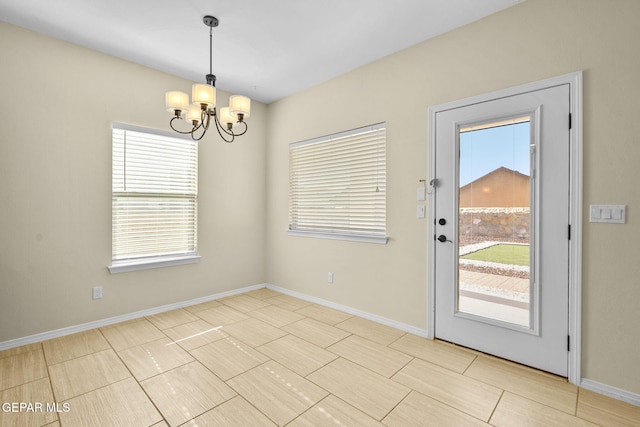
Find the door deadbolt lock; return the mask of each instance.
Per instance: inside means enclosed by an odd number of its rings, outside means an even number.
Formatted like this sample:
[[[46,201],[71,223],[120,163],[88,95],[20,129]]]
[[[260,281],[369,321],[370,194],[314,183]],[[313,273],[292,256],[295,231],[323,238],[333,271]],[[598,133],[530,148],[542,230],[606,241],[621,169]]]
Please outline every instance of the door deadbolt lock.
[[[446,219],[442,218],[440,218],[438,222],[441,225],[445,225],[447,223]]]

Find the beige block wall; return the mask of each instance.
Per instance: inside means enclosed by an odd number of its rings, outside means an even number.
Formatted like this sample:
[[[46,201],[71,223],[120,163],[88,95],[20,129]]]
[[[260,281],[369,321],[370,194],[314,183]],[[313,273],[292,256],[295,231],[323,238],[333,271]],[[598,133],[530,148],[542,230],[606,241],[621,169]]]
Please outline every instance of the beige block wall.
[[[582,377],[640,394],[640,308],[640,264],[637,260],[640,224],[634,213],[639,201],[640,122],[636,118],[639,109],[640,43],[640,2],[633,0],[528,0],[523,3],[269,105],[267,187],[267,282],[421,328],[427,329],[427,221],[416,218],[415,192],[419,180],[428,177],[428,110],[430,106],[584,69],[584,160],[582,298]],[[380,245],[287,236],[288,147],[289,143],[382,121],[387,122],[387,212],[389,244]],[[589,224],[588,204],[627,204],[628,214],[626,225]],[[334,284],[326,284],[327,271],[334,271]]]
[[[189,93],[192,82],[0,22],[0,342],[235,289],[264,282],[264,222],[261,216],[265,203],[266,106],[254,101],[247,135],[233,144],[222,143],[214,130],[199,144],[199,264],[110,275],[107,268],[111,260],[111,125],[113,121],[166,130],[171,114],[164,111],[164,92],[178,88]],[[95,301],[91,300],[91,287],[104,286],[104,299]],[[227,98],[219,91],[218,100]]]

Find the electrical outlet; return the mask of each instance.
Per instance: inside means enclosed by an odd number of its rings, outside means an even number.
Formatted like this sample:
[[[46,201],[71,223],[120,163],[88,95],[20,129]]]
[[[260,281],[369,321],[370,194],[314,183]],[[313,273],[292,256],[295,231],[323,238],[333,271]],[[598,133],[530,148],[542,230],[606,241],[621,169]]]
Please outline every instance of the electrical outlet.
[[[332,272],[328,272],[327,277],[327,282],[330,284],[332,284],[334,280],[334,274]]]
[[[103,297],[103,290],[102,286],[96,286],[92,288],[92,296],[93,300],[100,299],[104,298]]]

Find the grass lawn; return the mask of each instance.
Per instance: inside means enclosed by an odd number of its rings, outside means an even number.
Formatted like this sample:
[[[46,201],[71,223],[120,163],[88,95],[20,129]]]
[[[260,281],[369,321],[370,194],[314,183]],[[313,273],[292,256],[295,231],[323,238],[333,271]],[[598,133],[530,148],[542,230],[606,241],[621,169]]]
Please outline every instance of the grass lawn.
[[[498,244],[485,249],[484,249],[462,256],[463,259],[468,259],[491,262],[514,265],[529,266],[529,245]]]

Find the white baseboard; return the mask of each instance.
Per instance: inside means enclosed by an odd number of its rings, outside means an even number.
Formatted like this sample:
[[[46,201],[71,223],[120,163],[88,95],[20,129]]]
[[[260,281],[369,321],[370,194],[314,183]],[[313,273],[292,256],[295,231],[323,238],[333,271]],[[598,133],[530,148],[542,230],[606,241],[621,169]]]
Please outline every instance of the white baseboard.
[[[363,311],[347,306],[342,305],[326,300],[294,291],[271,284],[266,284],[267,288],[284,294],[321,305],[341,311],[357,316],[388,326],[416,335],[423,337],[427,337],[427,330],[416,327]]]
[[[266,284],[258,284],[215,294],[186,301],[161,306],[135,312],[90,322],[82,324],[32,335],[16,339],[0,342],[0,351],[20,346],[39,342],[109,325],[159,313],[202,303],[263,288],[267,286]]]
[[[582,388],[607,396],[632,404],[640,407],[640,394],[634,393],[588,379],[582,379],[580,385]]]

